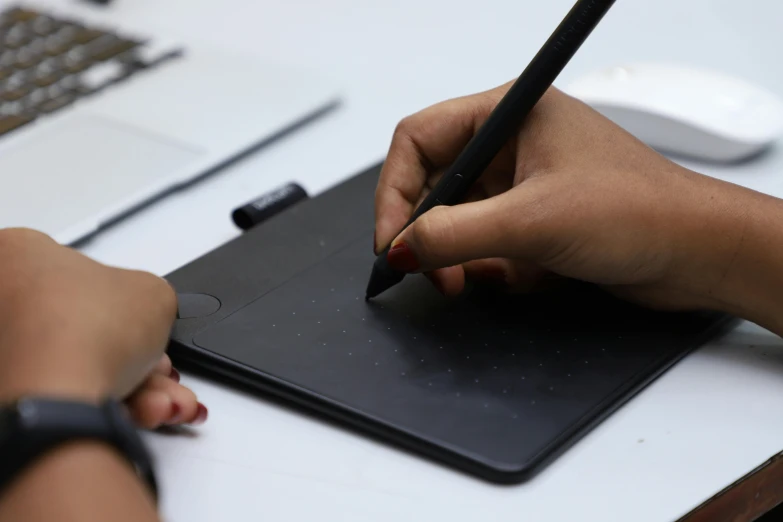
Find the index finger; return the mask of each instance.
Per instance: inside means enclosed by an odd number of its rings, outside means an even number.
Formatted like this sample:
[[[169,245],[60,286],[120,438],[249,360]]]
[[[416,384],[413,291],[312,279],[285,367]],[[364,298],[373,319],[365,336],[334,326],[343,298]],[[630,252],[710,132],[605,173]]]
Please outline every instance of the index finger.
[[[432,106],[402,120],[395,130],[389,152],[382,168],[375,194],[375,247],[376,253],[382,251],[400,233],[412,214],[427,184],[428,179],[454,160],[472,137],[476,129],[494,107],[498,97],[493,90],[470,96],[452,99]]]

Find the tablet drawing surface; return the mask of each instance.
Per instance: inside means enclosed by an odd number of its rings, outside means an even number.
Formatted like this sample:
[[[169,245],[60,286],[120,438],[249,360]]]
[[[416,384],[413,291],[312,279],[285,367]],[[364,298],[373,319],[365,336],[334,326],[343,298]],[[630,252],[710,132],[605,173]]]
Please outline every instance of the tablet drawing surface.
[[[669,365],[705,340],[705,334],[717,321],[712,314],[677,314],[654,312],[626,304],[589,285],[576,285],[546,294],[509,296],[478,287],[460,299],[445,299],[420,275],[413,275],[374,300],[365,303],[364,292],[372,262],[371,236],[363,232],[346,246],[197,334],[192,343],[257,372],[258,378],[273,381],[273,387],[303,389],[310,404],[330,413],[348,412],[355,423],[412,448],[494,480],[512,482],[526,479],[596,422],[616,408]]]

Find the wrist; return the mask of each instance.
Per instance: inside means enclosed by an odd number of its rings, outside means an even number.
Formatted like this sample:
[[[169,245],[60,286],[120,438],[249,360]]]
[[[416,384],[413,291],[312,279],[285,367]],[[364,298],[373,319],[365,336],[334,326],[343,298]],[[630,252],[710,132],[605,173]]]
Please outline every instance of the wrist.
[[[697,211],[685,228],[687,245],[681,249],[687,254],[682,262],[689,267],[681,273],[687,274],[688,284],[682,285],[697,295],[703,307],[728,313],[755,323],[778,334],[783,334],[783,200],[727,183],[706,178],[700,187],[701,197],[695,198]]]
[[[27,396],[33,396],[72,399],[97,404],[109,395],[106,387],[99,384],[93,379],[88,379],[64,368],[50,371],[20,372],[10,376],[4,373],[0,375],[3,382],[0,386],[0,404],[8,403]]]
[[[100,371],[98,361],[90,358],[90,351],[82,347],[70,348],[63,343],[43,345],[31,340],[13,339],[0,340],[0,353],[3,357],[0,367],[0,403],[6,403],[25,396],[42,396],[73,399],[97,403],[111,394],[112,388],[105,372]]]
[[[742,241],[738,247],[732,263],[728,267],[719,292],[723,301],[732,304],[733,308],[728,311],[738,316],[751,321],[779,335],[783,335],[783,200],[759,194],[747,210]]]
[[[0,500],[0,520],[67,520],[157,521],[155,500],[129,464],[126,458],[111,445],[100,441],[85,440],[63,445],[42,456],[13,483]]]

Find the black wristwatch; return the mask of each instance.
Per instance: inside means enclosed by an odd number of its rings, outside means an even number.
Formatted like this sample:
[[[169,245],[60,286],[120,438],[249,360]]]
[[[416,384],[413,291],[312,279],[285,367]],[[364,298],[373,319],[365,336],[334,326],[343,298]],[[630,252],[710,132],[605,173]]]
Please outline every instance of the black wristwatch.
[[[47,398],[29,397],[4,406],[0,410],[0,493],[30,464],[45,453],[67,442],[82,440],[96,440],[110,444],[129,460],[138,475],[149,487],[157,502],[158,491],[151,458],[134,426],[121,404],[114,400],[108,400],[99,405],[82,402]]]

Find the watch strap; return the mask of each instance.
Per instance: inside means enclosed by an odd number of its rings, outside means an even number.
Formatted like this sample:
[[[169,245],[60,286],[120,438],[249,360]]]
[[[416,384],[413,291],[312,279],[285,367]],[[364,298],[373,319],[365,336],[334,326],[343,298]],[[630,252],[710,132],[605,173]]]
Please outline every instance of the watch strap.
[[[99,405],[65,400],[26,398],[16,402],[14,407],[4,410],[0,419],[0,492],[32,462],[48,452],[69,441],[92,440],[107,443],[117,449],[131,464],[136,472],[148,485],[157,502],[158,490],[150,457],[132,423],[126,418],[121,406],[117,401],[109,400]]]

